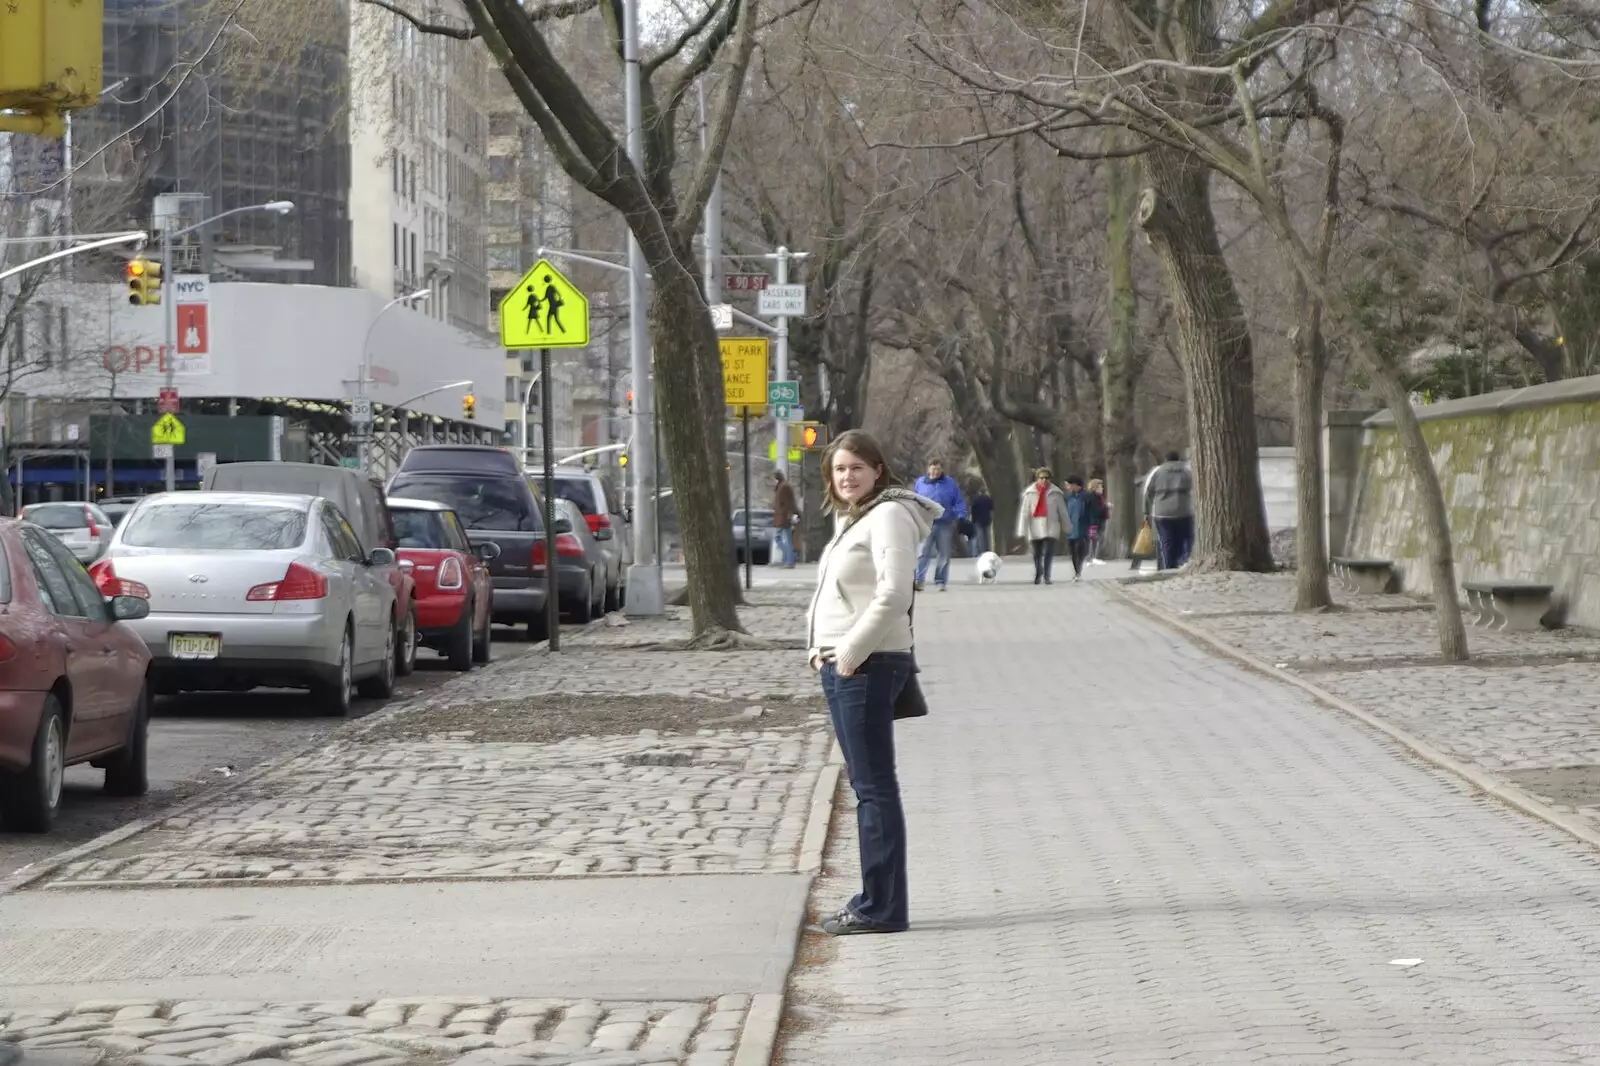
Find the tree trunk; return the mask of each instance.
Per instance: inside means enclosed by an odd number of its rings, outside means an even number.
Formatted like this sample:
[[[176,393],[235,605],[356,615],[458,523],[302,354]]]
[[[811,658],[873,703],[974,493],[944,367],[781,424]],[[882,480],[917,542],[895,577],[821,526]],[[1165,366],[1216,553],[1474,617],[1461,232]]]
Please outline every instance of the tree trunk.
[[[1261,491],[1253,393],[1253,359],[1249,325],[1220,246],[1209,196],[1210,171],[1201,161],[1174,149],[1158,148],[1142,157],[1148,186],[1141,196],[1138,219],[1167,275],[1182,344],[1188,389],[1196,532],[1192,560],[1196,571],[1271,571],[1272,562]]]
[[[1436,617],[1442,656],[1448,660],[1463,661],[1469,658],[1469,649],[1458,597],[1449,516],[1431,451],[1397,370],[1361,335],[1356,340],[1367,364],[1374,372],[1379,390],[1395,420],[1395,427],[1423,506],[1424,529],[1427,541],[1430,577],[1433,585]]]
[[[1294,423],[1297,528],[1296,533],[1297,569],[1295,611],[1307,611],[1331,606],[1325,531],[1322,435],[1323,391],[1328,359],[1321,328],[1322,301],[1310,295],[1303,282],[1297,279],[1296,290],[1301,317],[1295,332]]]
[[[1134,486],[1138,437],[1135,421],[1135,390],[1138,372],[1136,342],[1138,305],[1133,272],[1134,215],[1138,193],[1137,163],[1124,159],[1107,160],[1107,261],[1109,284],[1107,345],[1100,366],[1100,428],[1105,461],[1105,480],[1112,521],[1103,533],[1103,554],[1115,557],[1130,549],[1137,532],[1142,505]],[[1114,134],[1108,136],[1108,144],[1115,145]]]
[[[649,309],[649,324],[653,353],[655,393],[663,455],[673,486],[674,510],[678,518],[686,568],[688,601],[693,622],[691,642],[697,646],[716,646],[729,642],[730,635],[742,631],[736,612],[741,596],[733,562],[735,555],[730,518],[732,510],[726,475],[723,386],[717,337],[694,274],[682,264],[694,261],[688,248],[681,255],[649,256],[654,288]]]
[[[972,440],[984,481],[994,502],[991,549],[1002,556],[1007,555],[1013,543],[1016,515],[1025,482],[1015,438],[1017,427],[1008,421],[1005,426],[985,424],[971,433]]]

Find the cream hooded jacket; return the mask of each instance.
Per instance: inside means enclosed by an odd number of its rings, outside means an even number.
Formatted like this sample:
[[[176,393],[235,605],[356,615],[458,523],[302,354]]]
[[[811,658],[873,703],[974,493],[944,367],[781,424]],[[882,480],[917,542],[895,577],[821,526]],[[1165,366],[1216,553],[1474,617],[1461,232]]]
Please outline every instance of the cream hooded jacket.
[[[903,489],[887,488],[865,514],[853,523],[836,515],[834,536],[819,561],[817,588],[808,613],[809,655],[831,651],[840,669],[851,673],[874,652],[904,652],[912,650],[910,614],[918,549],[943,511],[939,504]]]

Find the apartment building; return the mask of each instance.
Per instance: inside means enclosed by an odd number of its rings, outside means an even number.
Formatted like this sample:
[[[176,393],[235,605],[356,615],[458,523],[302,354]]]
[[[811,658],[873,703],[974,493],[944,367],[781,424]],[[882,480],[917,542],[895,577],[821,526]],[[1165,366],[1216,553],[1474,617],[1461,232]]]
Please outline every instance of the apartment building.
[[[489,122],[485,100],[491,76],[490,58],[482,43],[426,34],[391,12],[369,5],[354,5],[349,18],[352,95],[350,204],[354,284],[390,297],[432,286],[436,295],[416,305],[419,312],[486,337],[492,332],[486,233]],[[430,19],[467,21],[456,3],[435,3]],[[432,284],[441,273],[449,276],[444,285]]]

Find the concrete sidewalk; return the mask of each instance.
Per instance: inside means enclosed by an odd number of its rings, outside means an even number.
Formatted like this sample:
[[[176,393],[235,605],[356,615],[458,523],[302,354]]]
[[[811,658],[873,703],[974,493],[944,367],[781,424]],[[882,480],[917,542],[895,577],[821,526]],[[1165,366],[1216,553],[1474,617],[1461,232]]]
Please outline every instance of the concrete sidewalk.
[[[1011,566],[1006,584],[919,598],[916,628],[932,716],[896,728],[911,838],[912,931],[902,935],[834,940],[808,933],[792,987],[781,1062],[794,1066],[866,1062],[897,1064],[1435,1063],[1453,1065],[1600,1062],[1600,859],[1594,851],[1410,758],[1395,744],[1299,692],[1216,659],[1089,585],[1034,588]],[[812,916],[835,908],[857,885],[853,816],[841,802],[825,876],[812,894]]]

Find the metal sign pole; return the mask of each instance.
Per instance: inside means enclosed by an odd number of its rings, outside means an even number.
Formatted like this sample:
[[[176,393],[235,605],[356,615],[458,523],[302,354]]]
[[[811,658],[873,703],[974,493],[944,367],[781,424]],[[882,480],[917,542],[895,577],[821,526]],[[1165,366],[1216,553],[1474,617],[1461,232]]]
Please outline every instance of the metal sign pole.
[[[753,587],[753,562],[751,544],[751,524],[753,516],[752,504],[749,423],[749,404],[743,406],[742,423],[744,503],[744,543],[745,587],[747,591]]]
[[[553,400],[549,348],[540,349],[542,418],[544,535],[546,564],[546,597],[545,608],[546,624],[550,651],[560,651],[558,565],[558,557],[556,548],[553,463]]]
[[[164,383],[167,389],[175,388],[175,331],[176,321],[175,298],[172,293],[161,293],[161,309],[164,321],[164,340],[163,355],[165,362]],[[176,291],[176,273],[173,261],[172,227],[170,221],[163,227],[161,243],[161,272],[164,285],[170,282]],[[164,461],[165,492],[175,491],[175,446],[169,449]]]

